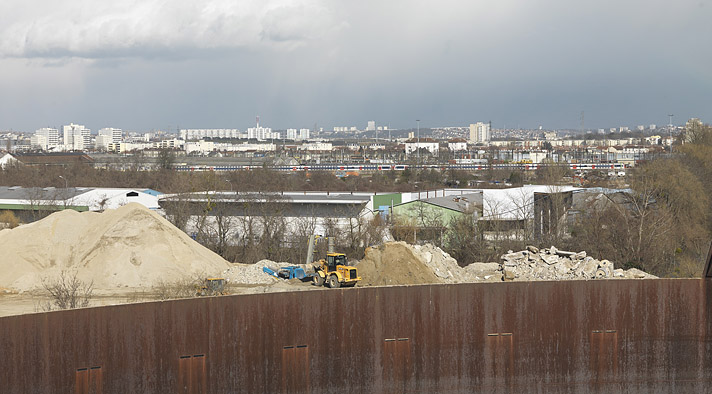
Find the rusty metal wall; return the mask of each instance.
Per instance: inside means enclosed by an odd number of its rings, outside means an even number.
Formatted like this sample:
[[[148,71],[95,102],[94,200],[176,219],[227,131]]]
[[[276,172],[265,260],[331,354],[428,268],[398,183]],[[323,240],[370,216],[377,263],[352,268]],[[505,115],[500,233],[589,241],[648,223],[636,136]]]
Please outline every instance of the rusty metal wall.
[[[712,281],[701,279],[666,279],[441,285],[347,289],[221,297],[138,304],[0,318],[0,392],[7,393],[366,393],[576,392],[589,393],[709,392],[712,388]]]

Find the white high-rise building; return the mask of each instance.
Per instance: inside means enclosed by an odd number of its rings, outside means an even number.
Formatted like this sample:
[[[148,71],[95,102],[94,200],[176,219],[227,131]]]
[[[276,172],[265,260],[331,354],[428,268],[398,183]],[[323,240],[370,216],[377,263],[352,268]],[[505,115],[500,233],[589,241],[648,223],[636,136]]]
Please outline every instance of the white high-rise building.
[[[367,124],[366,131],[375,131],[376,129],[376,122],[374,121],[368,121]]]
[[[308,140],[310,137],[310,129],[303,128],[298,130],[296,129],[287,129],[287,134],[286,138],[289,140],[299,141],[300,140]]]
[[[257,117],[257,122],[256,127],[248,128],[247,133],[247,139],[255,139],[259,141],[263,141],[271,139],[280,139],[280,132],[272,132],[272,129],[270,128],[261,127],[259,123],[259,117]]]
[[[59,134],[57,129],[53,128],[43,128],[36,130],[35,135],[38,138],[35,138],[35,142],[32,143],[32,147],[46,150],[57,147],[59,144]]]
[[[269,139],[280,138],[280,134],[277,132],[272,132],[271,128],[258,127],[248,128],[247,133],[247,139],[255,139],[260,141],[264,141]]]
[[[63,126],[63,142],[66,150],[82,150],[89,149],[91,144],[91,138],[90,129],[88,129],[82,125],[71,124]]]
[[[286,138],[289,140],[296,140],[297,138],[297,129],[287,129],[287,134]]]
[[[299,134],[298,139],[302,140],[306,140],[310,139],[310,129],[304,128],[303,128],[299,130]]]
[[[122,131],[121,129],[113,128],[103,128],[98,131],[98,135],[101,136],[106,136],[111,138],[111,143],[120,143],[122,140]]]
[[[478,122],[474,124],[470,124],[470,142],[475,143],[482,143],[490,141],[490,127],[489,123]]]

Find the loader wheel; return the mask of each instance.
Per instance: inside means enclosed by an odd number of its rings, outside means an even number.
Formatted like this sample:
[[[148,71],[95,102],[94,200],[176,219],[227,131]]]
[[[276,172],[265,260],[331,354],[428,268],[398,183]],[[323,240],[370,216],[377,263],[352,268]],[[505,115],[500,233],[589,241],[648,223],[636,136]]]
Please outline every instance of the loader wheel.
[[[312,282],[312,284],[316,286],[323,286],[324,282],[324,278],[321,276],[317,274],[313,277]]]
[[[336,275],[331,275],[329,278],[328,282],[328,286],[331,288],[338,288],[340,287],[340,283]]]

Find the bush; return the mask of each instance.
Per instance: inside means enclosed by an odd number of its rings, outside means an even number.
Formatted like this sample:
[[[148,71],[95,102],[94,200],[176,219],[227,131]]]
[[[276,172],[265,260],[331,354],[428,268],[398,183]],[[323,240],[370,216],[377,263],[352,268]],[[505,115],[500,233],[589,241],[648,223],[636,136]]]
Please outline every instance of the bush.
[[[12,211],[3,211],[0,215],[0,224],[4,224],[4,227],[8,228],[12,228],[11,229],[16,227],[20,224],[19,220]]]
[[[54,310],[56,309],[60,310],[80,308],[89,306],[93,291],[93,281],[87,284],[77,278],[77,272],[70,273],[62,270],[59,277],[53,280],[46,279],[42,281],[42,285],[49,295],[50,300],[42,307],[46,311]]]

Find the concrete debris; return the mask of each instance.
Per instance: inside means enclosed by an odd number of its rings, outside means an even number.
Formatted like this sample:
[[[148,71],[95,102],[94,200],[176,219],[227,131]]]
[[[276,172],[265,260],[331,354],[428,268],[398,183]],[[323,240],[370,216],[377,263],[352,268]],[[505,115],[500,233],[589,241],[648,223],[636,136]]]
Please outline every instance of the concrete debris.
[[[554,247],[540,250],[529,245],[526,250],[519,252],[510,252],[500,257],[503,261],[501,265],[505,280],[529,281],[536,280],[563,280],[612,279],[616,278],[631,279],[656,278],[656,277],[636,269],[625,270],[621,269],[615,269],[614,264],[608,260],[597,260],[587,255],[585,251],[577,252],[562,251]]]

